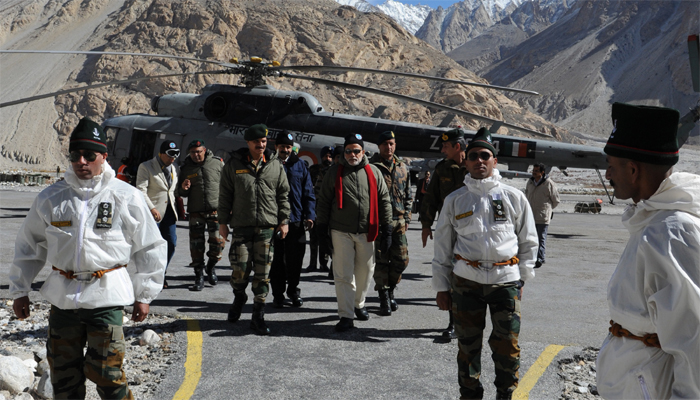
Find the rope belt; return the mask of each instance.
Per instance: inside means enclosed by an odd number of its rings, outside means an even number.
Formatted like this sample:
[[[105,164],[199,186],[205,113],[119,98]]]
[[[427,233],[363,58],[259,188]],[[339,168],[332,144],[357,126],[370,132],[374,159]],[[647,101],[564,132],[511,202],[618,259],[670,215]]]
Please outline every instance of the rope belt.
[[[127,264],[122,265],[118,265],[112,268],[104,270],[99,270],[94,272],[88,271],[81,272],[67,271],[62,270],[54,266],[51,267],[55,271],[57,271],[67,279],[75,279],[79,281],[90,281],[101,278],[104,274],[122,268],[126,268]],[[82,275],[88,275],[87,279],[79,277]]]
[[[611,320],[610,322],[611,326],[608,331],[614,336],[619,337],[625,337],[631,339],[642,341],[646,346],[651,347],[661,348],[657,333],[648,333],[643,336],[638,336],[631,334],[628,330],[624,329],[621,325]]]
[[[519,263],[519,260],[517,256],[515,256],[510,259],[506,261],[500,262],[495,262],[491,264],[494,266],[502,266],[515,265]],[[472,261],[465,258],[458,254],[454,254],[455,258],[459,260],[465,261],[466,263],[474,268],[478,268],[484,262],[478,261]]]

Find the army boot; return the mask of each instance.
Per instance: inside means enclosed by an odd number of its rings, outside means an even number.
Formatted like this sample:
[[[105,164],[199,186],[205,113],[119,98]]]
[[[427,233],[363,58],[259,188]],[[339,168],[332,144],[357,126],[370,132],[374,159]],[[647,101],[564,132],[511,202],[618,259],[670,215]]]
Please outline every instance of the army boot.
[[[244,291],[242,292],[238,292],[234,291],[234,300],[232,304],[229,309],[227,318],[229,322],[235,322],[239,320],[241,315],[243,306],[246,304],[248,298]]]
[[[195,267],[195,280],[194,284],[189,287],[190,292],[191,291],[202,291],[204,286],[203,269],[200,267]]]
[[[218,278],[215,271],[215,266],[218,261],[215,259],[209,259],[209,260],[206,267],[206,273],[208,277],[208,280],[209,284],[213,286],[217,284],[218,280]]]
[[[398,307],[398,305],[395,299],[394,295],[395,285],[394,286],[390,286],[388,290],[389,300],[391,311],[397,311]]]
[[[250,327],[254,330],[257,335],[270,335],[270,330],[264,320],[264,311],[265,303],[258,302],[254,302],[252,317]]]
[[[449,323],[447,327],[442,333],[442,337],[446,339],[451,340],[456,338],[455,332],[454,330],[453,315],[451,311],[447,311],[449,312]]]
[[[391,316],[392,312],[392,310],[389,303],[389,296],[388,289],[380,289],[378,290],[380,302],[380,308],[379,315],[386,316]]]

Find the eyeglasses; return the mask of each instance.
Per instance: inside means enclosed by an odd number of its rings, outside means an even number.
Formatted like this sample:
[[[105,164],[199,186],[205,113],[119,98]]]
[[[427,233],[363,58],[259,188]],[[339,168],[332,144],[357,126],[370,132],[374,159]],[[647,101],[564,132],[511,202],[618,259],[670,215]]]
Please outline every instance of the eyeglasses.
[[[176,158],[179,157],[180,153],[180,150],[176,149],[169,149],[165,151],[165,153],[166,155],[172,158]]]
[[[362,149],[346,149],[344,150],[345,154],[352,154],[359,155],[362,151]]]
[[[482,151],[478,152],[473,152],[468,154],[467,156],[469,161],[476,161],[477,159],[478,158],[484,161],[488,161],[492,156],[493,155],[489,152],[485,151]]]
[[[82,158],[80,157],[84,157],[87,162],[93,162],[95,161],[97,157],[97,153],[92,151],[86,151],[74,150],[76,151],[71,151],[69,154],[69,158],[70,162],[77,162]]]

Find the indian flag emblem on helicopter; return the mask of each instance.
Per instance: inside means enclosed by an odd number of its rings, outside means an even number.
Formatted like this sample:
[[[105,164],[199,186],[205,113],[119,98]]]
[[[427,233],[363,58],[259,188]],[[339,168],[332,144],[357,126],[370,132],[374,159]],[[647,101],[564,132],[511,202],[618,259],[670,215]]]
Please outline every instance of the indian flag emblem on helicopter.
[[[535,144],[533,143],[513,141],[507,141],[500,143],[498,150],[498,155],[509,157],[523,157],[534,158],[534,154]]]

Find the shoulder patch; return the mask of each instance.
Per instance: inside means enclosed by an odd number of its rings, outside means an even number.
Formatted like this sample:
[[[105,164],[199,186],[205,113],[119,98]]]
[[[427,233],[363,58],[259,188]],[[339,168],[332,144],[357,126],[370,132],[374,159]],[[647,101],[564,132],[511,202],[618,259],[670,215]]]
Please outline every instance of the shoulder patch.
[[[456,220],[459,220],[470,216],[473,215],[473,211],[468,211],[468,212],[457,215],[455,217]]]
[[[250,170],[248,169],[240,169],[235,171],[237,175],[238,174],[241,174],[250,173]]]

